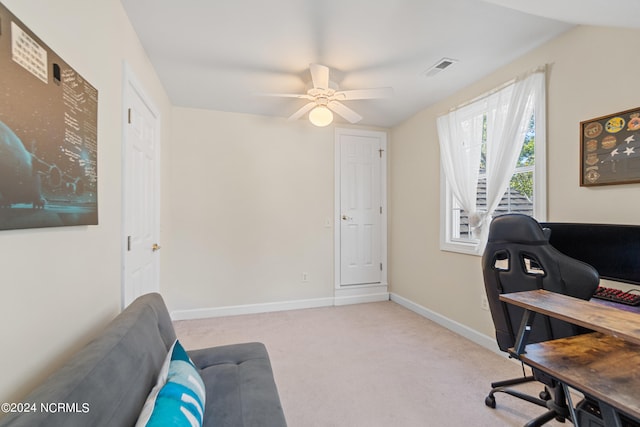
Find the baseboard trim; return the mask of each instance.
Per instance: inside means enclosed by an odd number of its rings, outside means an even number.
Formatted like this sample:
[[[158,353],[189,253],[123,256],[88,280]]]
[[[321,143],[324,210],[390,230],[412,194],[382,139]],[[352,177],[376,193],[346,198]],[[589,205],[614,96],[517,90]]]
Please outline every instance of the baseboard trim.
[[[266,303],[217,307],[185,310],[175,310],[170,313],[172,320],[188,320],[204,318],[218,317],[282,311],[354,304],[384,301],[388,301],[390,298],[386,285],[369,285],[365,286],[355,286],[348,289],[336,289],[334,297]]]
[[[359,295],[347,296],[336,296],[334,299],[334,305],[337,306],[347,305],[354,304],[367,303],[385,301],[390,301],[389,293],[376,293],[374,294]]]
[[[337,287],[334,292],[334,305],[338,306],[363,303],[367,303],[385,301],[389,301],[389,295],[387,283],[380,283],[378,284],[371,284]]]
[[[500,351],[494,338],[485,335],[462,324],[433,311],[412,301],[391,292],[390,297],[391,301],[395,302],[404,307],[468,339],[473,342],[498,354],[505,354]]]
[[[268,303],[254,304],[208,308],[184,310],[176,310],[171,312],[171,316],[172,320],[187,320],[205,318],[261,313],[303,309],[312,308],[325,307],[334,305],[334,298],[318,298],[313,299]]]

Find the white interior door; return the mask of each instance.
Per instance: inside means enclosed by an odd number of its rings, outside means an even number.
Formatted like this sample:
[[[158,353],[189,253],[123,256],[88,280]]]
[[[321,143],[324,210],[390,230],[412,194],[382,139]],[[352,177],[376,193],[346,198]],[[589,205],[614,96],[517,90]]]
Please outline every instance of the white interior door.
[[[158,176],[159,150],[159,117],[145,96],[129,70],[125,69],[124,109],[125,113],[124,134],[124,175],[123,179],[124,189],[124,243],[123,306],[129,305],[134,299],[143,294],[159,291],[159,247],[158,243],[159,231],[159,180]]]
[[[386,134],[379,132],[346,131],[337,133],[340,163],[339,206],[339,256],[340,287],[357,285],[378,284],[383,282],[384,257],[385,253],[383,234],[384,201],[384,190],[382,168],[386,143]]]

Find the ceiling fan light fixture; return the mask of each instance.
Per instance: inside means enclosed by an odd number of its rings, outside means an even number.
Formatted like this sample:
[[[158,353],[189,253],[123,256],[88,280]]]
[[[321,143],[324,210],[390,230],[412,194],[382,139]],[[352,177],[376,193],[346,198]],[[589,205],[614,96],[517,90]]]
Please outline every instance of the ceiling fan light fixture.
[[[312,109],[309,115],[309,119],[312,124],[319,127],[323,127],[328,125],[332,122],[333,118],[333,114],[326,106],[320,105]]]
[[[361,116],[342,102],[346,101],[387,98],[393,94],[393,89],[388,87],[348,90],[338,90],[338,86],[329,79],[330,71],[328,67],[318,64],[310,64],[311,82],[312,86],[308,88],[306,94],[299,93],[295,94],[280,93],[264,94],[262,95],[292,98],[304,99],[308,102],[288,117],[288,121],[295,121],[308,114],[310,122],[316,126],[323,127],[332,123],[334,113],[351,123],[356,123],[362,120]]]

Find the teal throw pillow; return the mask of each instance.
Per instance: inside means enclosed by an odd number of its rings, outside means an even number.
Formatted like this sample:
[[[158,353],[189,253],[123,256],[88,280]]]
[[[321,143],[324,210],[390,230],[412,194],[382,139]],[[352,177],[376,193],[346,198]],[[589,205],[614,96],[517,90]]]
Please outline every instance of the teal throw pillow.
[[[190,427],[197,427],[202,426],[204,413],[205,397],[205,388],[202,379],[193,363],[179,341],[176,341],[170,351],[171,356],[165,383],[159,390],[155,399],[153,410],[147,420],[139,419],[137,426],[157,427],[161,426]]]

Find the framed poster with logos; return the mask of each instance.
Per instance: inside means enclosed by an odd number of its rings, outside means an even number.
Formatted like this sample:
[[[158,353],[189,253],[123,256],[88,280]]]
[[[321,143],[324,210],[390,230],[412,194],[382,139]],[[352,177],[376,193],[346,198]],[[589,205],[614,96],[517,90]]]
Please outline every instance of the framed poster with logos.
[[[581,171],[580,186],[595,186],[634,183],[640,182],[640,107],[589,120],[580,123],[581,147]]]
[[[97,124],[98,90],[54,52],[0,2],[0,230],[79,225],[94,225],[98,223]]]

